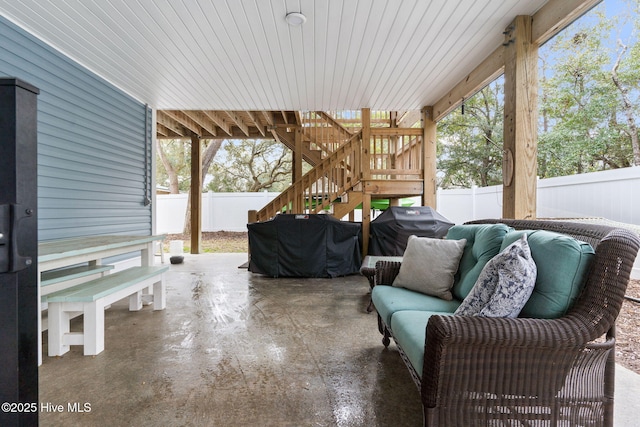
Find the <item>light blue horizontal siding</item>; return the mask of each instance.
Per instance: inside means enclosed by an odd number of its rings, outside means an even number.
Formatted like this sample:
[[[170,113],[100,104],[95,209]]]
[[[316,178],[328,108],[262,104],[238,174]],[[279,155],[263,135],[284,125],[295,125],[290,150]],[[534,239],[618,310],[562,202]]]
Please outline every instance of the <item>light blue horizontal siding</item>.
[[[151,207],[144,200],[151,197],[151,112],[146,106],[0,16],[0,75],[19,78],[39,88],[38,105],[38,211],[39,240],[102,234],[151,234]]]

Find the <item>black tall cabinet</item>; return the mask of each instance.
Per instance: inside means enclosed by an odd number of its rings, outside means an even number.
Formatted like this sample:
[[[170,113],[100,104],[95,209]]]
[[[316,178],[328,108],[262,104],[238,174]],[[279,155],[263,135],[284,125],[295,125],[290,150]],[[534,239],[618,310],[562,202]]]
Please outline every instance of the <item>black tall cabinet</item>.
[[[37,97],[39,90],[30,84],[14,78],[0,78],[0,403],[5,403],[0,412],[0,426],[21,425],[25,426],[38,425],[38,340],[37,317],[39,313],[39,302],[37,296]]]

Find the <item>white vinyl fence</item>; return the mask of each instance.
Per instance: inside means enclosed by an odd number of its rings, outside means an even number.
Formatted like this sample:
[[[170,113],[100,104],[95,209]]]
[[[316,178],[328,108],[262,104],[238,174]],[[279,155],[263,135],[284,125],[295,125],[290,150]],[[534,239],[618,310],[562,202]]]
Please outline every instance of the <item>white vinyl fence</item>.
[[[248,210],[259,210],[279,194],[274,192],[246,193],[217,193],[209,192],[202,195],[202,231],[247,231]],[[156,232],[160,234],[178,234],[183,232],[188,199],[188,194],[156,195]]]
[[[537,190],[537,218],[603,218],[612,221],[630,224],[640,227],[640,166],[622,169],[539,180]],[[203,231],[246,231],[247,215],[249,210],[259,210],[279,193],[210,193],[203,193],[202,216]],[[502,186],[454,190],[438,190],[437,199],[437,211],[456,224],[476,219],[491,218],[498,218],[502,216]],[[157,195],[157,206],[156,229],[157,233],[179,233],[183,231],[188,194]],[[637,260],[633,277],[640,277],[640,261]],[[416,197],[416,205],[420,203],[420,199]]]
[[[537,190],[537,218],[574,218],[595,217],[640,226],[640,166],[607,171],[538,180]],[[454,190],[438,190],[437,211],[457,224],[471,220],[487,218],[498,218],[502,216],[502,186],[493,186],[489,187]]]

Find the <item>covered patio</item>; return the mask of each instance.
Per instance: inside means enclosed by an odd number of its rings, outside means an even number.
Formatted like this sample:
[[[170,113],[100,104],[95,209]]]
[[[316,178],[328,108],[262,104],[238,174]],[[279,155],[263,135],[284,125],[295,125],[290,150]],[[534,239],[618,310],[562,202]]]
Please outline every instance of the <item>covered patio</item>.
[[[0,0],[0,34],[10,47],[0,58],[0,73],[21,78],[39,87],[38,227],[40,241],[111,234],[155,235],[153,179],[156,138],[186,138],[192,142],[192,252],[199,253],[202,138],[273,137],[294,150],[293,185],[266,217],[284,209],[304,210],[306,196],[324,180],[337,188],[337,192],[323,191],[332,202],[345,194],[367,211],[375,197],[422,196],[422,205],[436,207],[436,123],[496,77],[505,74],[504,218],[536,218],[537,48],[601,1],[597,0],[476,1],[390,2],[369,0],[360,2],[258,1],[130,2],[126,1],[52,2]],[[422,423],[420,399],[395,348],[383,349],[373,315],[367,313],[369,283],[360,275],[334,279],[270,279],[236,268],[246,261],[246,255],[188,255],[185,264],[172,266],[166,274],[167,309],[130,314],[125,303],[116,303],[106,312],[105,351],[91,358],[75,350],[61,357],[45,357],[38,368],[35,320],[26,313],[40,312],[34,268],[27,270],[34,280],[16,293],[11,333],[32,337],[10,344],[21,356],[8,395],[38,401],[41,425],[261,425],[416,426]],[[621,372],[616,390],[616,422],[624,427],[639,409],[634,399],[638,377]],[[324,142],[304,135],[309,111],[319,116],[343,139],[311,151]],[[351,132],[326,111],[353,111],[360,114],[360,129]],[[394,153],[375,153],[375,141],[396,141],[401,137],[410,141]],[[387,129],[375,130],[371,112],[388,112]],[[284,21],[287,14],[304,12],[307,22],[297,25]],[[315,167],[315,185],[302,174],[303,160]],[[395,162],[374,167],[377,154],[384,154]],[[21,414],[9,420],[33,423],[33,414]],[[417,163],[404,164],[398,160],[418,153]],[[362,218],[366,237],[369,217]]]
[[[155,312],[148,308],[138,313],[130,313],[126,304],[117,304],[107,311],[106,351],[95,357],[85,357],[79,348],[60,358],[45,358],[40,369],[41,404],[64,405],[64,412],[41,411],[41,426],[87,425],[240,426],[422,426],[421,399],[395,347],[384,348],[377,330],[375,313],[367,313],[369,285],[364,277],[356,275],[333,279],[275,279],[253,274],[236,267],[246,260],[246,254],[187,254],[184,264],[172,266],[167,275],[169,303],[166,310]],[[636,397],[640,384],[640,376],[618,366],[616,381],[615,426],[633,426],[640,407]],[[90,412],[72,413],[67,410],[67,402],[90,403]]]

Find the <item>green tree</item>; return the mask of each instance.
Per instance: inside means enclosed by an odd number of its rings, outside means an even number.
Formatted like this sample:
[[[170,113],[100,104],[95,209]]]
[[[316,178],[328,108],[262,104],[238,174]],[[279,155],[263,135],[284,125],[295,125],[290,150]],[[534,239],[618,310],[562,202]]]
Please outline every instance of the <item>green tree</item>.
[[[611,17],[606,16],[606,2],[602,3],[583,18],[559,34],[540,49],[540,78],[538,152],[538,175],[543,178],[640,165],[640,151],[638,131],[638,117],[640,113],[640,44],[637,39],[640,32],[640,0],[628,0],[626,4],[627,11]],[[502,136],[502,87],[500,82],[494,82],[492,91],[486,88],[465,102],[465,115],[458,109],[440,122],[438,127],[439,151],[438,162],[440,185],[445,188],[493,185],[501,182]]]
[[[206,189],[219,192],[253,192],[265,190],[274,191],[282,191],[291,181],[292,156],[290,150],[280,143],[273,140],[263,139],[247,139],[245,140],[228,140],[222,147],[221,156],[214,161],[210,169],[211,177]]]
[[[616,127],[623,135],[628,136],[633,155],[633,165],[640,166],[640,140],[637,121],[640,111],[640,44],[637,37],[640,32],[640,21],[638,17],[640,13],[640,1],[636,0],[627,2],[631,13],[624,16],[626,19],[630,19],[633,24],[633,32],[630,40],[625,42],[619,37],[617,41],[617,57],[611,71],[611,78],[621,101],[621,111],[625,125]]]
[[[438,169],[440,173],[439,187],[447,188],[496,185],[502,182],[503,112],[503,79],[498,79],[464,102],[464,115],[461,107],[450,114],[438,124]]]
[[[184,234],[189,235],[191,232],[191,194],[190,190],[191,184],[191,140],[165,140],[157,139],[156,143],[158,162],[156,173],[156,182],[168,184],[171,195],[181,192],[188,192],[187,207],[185,218]],[[204,180],[212,162],[221,145],[224,140],[203,140],[197,139],[198,143],[201,144],[202,154],[202,180],[204,188]]]
[[[156,180],[157,184],[167,186],[171,194],[175,194],[189,191],[191,182],[191,140],[172,139],[168,140],[160,139],[156,139],[156,145],[157,157]],[[202,145],[202,175],[203,183],[208,172],[213,159],[220,148],[224,140],[213,139],[209,140],[199,140]]]
[[[638,44],[633,32],[628,40],[634,42],[630,49],[620,41],[616,42],[616,30],[628,24],[625,20],[637,15],[638,1],[628,3],[628,8],[634,8],[636,12],[607,18],[603,5],[591,12],[590,19],[580,21],[558,35],[540,50],[541,60],[541,119],[538,150],[539,173],[541,177],[558,176],[640,165],[640,151],[638,147],[637,114],[639,105],[638,86],[640,64],[637,59]],[[634,31],[638,32],[637,18]]]
[[[549,70],[544,70],[545,75],[541,82],[541,88],[543,93],[541,109],[544,116],[546,132],[539,132],[538,156],[539,176],[546,177],[575,174],[623,166],[625,161],[619,157],[619,151],[611,148],[616,145],[609,128],[610,121],[617,102],[609,76],[605,69],[610,59],[609,53],[603,45],[603,34],[609,30],[600,19],[601,24],[596,27],[586,28],[580,25],[572,31],[566,31],[556,36],[546,53],[545,64],[552,64]]]
[[[156,170],[156,181],[157,185],[164,186],[168,188],[171,194],[188,191],[190,180],[188,179],[190,171],[190,150],[184,140],[180,140],[170,139],[172,140],[156,139],[156,146],[157,163]]]

